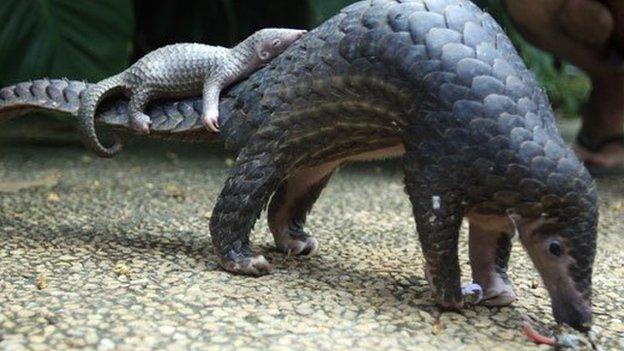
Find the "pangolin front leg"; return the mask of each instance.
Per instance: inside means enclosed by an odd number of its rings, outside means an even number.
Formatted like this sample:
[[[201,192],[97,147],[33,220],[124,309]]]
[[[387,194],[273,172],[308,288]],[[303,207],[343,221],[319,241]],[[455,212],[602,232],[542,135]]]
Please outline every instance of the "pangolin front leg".
[[[219,113],[219,97],[224,85],[223,79],[219,76],[213,77],[207,77],[207,78],[204,84],[202,102],[203,103],[202,122],[206,128],[215,132],[219,132],[219,125],[218,121]]]
[[[319,166],[300,170],[279,185],[278,189],[271,201],[268,212],[268,222],[277,247],[281,251],[290,255],[313,255],[318,249],[318,243],[316,239],[304,230],[307,215],[310,211],[331,177],[335,164],[327,164]]]
[[[283,176],[275,164],[273,155],[266,147],[267,143],[261,142],[251,142],[249,146],[241,152],[220,195],[213,211],[210,223],[210,228],[212,239],[216,252],[220,257],[223,268],[233,273],[251,275],[260,275],[268,273],[271,267],[267,260],[261,255],[252,253],[249,235],[262,210],[267,203],[270,196],[276,189]]]
[[[460,199],[449,190],[450,180],[446,173],[437,171],[438,167],[434,165],[427,167],[416,161],[413,152],[408,152],[405,157],[405,177],[406,189],[413,207],[418,235],[426,262],[425,273],[433,298],[442,308],[454,310],[461,309],[464,303],[461,290],[460,271],[458,256],[458,244],[459,232],[463,217],[463,211]]]
[[[152,93],[148,89],[140,87],[133,91],[130,97],[130,101],[128,107],[128,112],[130,116],[130,122],[133,128],[137,133],[145,135],[150,134],[151,118],[144,113],[145,108],[152,97]]]

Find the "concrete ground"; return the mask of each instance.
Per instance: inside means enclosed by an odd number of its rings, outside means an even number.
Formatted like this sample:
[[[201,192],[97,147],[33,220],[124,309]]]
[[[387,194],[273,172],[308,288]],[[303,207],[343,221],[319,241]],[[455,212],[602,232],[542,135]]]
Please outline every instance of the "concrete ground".
[[[264,217],[259,221],[253,236],[254,245],[275,265],[273,274],[259,278],[234,276],[219,270],[209,237],[208,218],[228,170],[227,156],[204,146],[175,145],[164,142],[135,143],[114,160],[95,159],[77,143],[68,145],[56,134],[33,136],[31,132],[12,132],[25,126],[12,124],[0,129],[0,198],[0,350],[86,349],[113,350],[171,349],[345,349],[354,350],[377,349],[528,350],[549,348],[532,344],[522,333],[521,320],[527,315],[544,335],[552,332],[554,325],[547,293],[519,243],[515,245],[509,269],[520,299],[509,308],[468,307],[461,313],[442,313],[433,305],[423,274],[423,262],[409,203],[403,191],[401,170],[397,162],[351,166],[338,171],[310,216],[308,228],[319,238],[321,253],[311,258],[293,258],[274,251]],[[616,178],[600,180],[601,214],[599,249],[595,267],[594,296],[597,349],[624,349],[624,235],[624,183]],[[465,283],[470,277],[464,228],[461,246],[461,262]],[[36,123],[39,133],[56,127]]]

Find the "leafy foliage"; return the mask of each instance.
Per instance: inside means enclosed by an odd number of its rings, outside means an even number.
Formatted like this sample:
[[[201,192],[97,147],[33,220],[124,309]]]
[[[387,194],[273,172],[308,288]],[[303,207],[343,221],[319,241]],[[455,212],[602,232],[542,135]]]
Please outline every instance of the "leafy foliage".
[[[87,1],[65,0],[1,0],[0,5],[0,52],[0,84],[5,85],[19,81],[45,76],[78,79],[98,80],[106,76],[121,70],[127,66],[132,45],[133,15],[131,3],[126,0],[97,0]]]
[[[308,24],[308,8],[299,1],[285,0],[242,1],[230,0],[174,1],[160,2],[156,7],[153,0],[135,0],[136,18],[136,43],[135,58],[140,57],[148,52],[165,45],[180,42],[201,42],[215,45],[232,46],[256,30],[267,27],[280,27],[305,28]]]
[[[357,1],[358,0],[308,0],[308,5],[310,9],[310,16],[309,20],[311,26],[316,26],[337,13],[343,8]]]
[[[555,108],[559,109],[563,116],[570,117],[578,115],[583,103],[588,99],[591,89],[591,82],[588,76],[578,69],[570,64],[557,62],[553,56],[540,50],[528,43],[516,33],[512,33],[512,37],[528,67],[534,72],[539,80],[546,90]]]

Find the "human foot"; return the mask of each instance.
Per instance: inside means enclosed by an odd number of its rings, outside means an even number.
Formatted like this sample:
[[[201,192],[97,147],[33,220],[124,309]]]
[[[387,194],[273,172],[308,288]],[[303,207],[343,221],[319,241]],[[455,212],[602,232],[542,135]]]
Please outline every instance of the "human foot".
[[[624,172],[624,134],[620,134],[596,140],[585,133],[580,132],[573,146],[573,149],[585,164],[592,174],[597,175]]]

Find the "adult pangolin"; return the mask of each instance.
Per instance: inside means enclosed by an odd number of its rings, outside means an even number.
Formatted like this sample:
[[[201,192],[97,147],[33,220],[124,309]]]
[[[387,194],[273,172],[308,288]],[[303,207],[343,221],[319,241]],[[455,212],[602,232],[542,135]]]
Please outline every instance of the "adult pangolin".
[[[220,102],[220,135],[210,133],[201,126],[201,98],[155,102],[147,110],[153,121],[150,135],[170,138],[222,140],[228,149],[238,151],[238,157],[215,206],[210,224],[213,243],[226,271],[255,275],[267,272],[270,266],[263,256],[253,253],[248,235],[267,202],[269,225],[280,250],[305,255],[317,251],[317,241],[302,229],[307,215],[337,166],[346,162],[401,155],[404,164],[406,184],[426,262],[425,273],[436,301],[444,308],[457,309],[463,307],[458,256],[458,232],[464,217],[470,222],[469,246],[473,280],[484,288],[486,306],[510,305],[517,298],[506,272],[512,237],[517,230],[521,241],[539,271],[550,294],[555,320],[585,330],[591,321],[591,280],[596,241],[597,220],[596,187],[587,171],[559,136],[549,101],[497,22],[467,0],[368,0],[353,4],[300,40],[270,64],[228,91]],[[48,79],[18,84],[0,91],[0,121],[34,109],[51,109],[76,115],[85,83]],[[129,128],[126,100],[120,97],[101,107],[97,122],[119,128]]]

